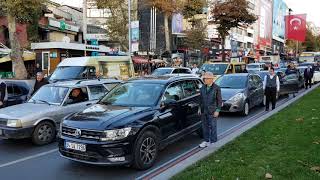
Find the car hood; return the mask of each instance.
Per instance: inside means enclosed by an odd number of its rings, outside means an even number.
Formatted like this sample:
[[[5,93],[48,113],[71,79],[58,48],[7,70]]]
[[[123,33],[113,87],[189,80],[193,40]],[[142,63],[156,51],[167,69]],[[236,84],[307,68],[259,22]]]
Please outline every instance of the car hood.
[[[11,119],[19,119],[24,118],[31,115],[33,116],[36,114],[49,112],[47,111],[53,111],[57,108],[59,107],[59,106],[44,104],[25,103],[24,104],[14,105],[16,106],[11,106],[1,109],[0,110],[0,118]]]
[[[221,88],[221,90],[222,100],[225,101],[229,100],[231,98],[236,95],[236,94],[244,91],[244,89],[233,89],[225,88]]]
[[[89,108],[70,117],[67,117],[63,122],[64,125],[74,128],[100,130],[110,129],[120,127],[129,123],[133,121],[139,120],[140,118],[145,116],[151,112],[152,108],[150,107],[131,107],[113,106],[107,105],[97,104]]]

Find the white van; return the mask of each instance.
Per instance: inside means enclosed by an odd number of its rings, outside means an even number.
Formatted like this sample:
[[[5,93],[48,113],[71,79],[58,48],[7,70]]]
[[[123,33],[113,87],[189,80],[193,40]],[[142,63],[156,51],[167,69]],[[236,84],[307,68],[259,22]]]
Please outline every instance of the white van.
[[[257,71],[262,71],[266,68],[266,64],[264,63],[251,63],[247,65],[247,69],[250,73],[250,71],[254,72]]]
[[[82,79],[89,79],[96,78],[98,74],[100,78],[115,78],[125,80],[130,78],[134,76],[134,68],[132,60],[130,56],[92,56],[90,57],[84,57],[68,58],[63,60],[57,67],[51,76],[49,80],[50,82],[54,82],[67,80]]]

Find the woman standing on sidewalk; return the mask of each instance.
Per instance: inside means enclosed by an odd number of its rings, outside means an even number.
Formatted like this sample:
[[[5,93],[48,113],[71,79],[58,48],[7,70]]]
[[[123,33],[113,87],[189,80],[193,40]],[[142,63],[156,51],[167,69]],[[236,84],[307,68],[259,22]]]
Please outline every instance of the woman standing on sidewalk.
[[[214,83],[214,75],[210,72],[206,72],[203,77],[203,78],[205,85],[201,87],[200,92],[200,106],[198,112],[198,113],[201,117],[203,130],[202,128],[202,130],[204,138],[204,142],[202,142],[199,146],[202,148],[206,147],[216,142],[217,140],[217,120],[222,104],[221,90],[220,87],[215,84]]]

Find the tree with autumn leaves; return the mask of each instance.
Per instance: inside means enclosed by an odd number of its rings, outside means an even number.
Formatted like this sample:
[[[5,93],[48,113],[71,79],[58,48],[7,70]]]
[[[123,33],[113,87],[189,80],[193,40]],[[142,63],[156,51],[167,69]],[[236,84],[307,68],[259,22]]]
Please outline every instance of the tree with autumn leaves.
[[[249,6],[247,1],[245,0],[226,0],[224,1],[216,1],[216,2],[212,4],[213,8],[211,13],[213,14],[213,23],[217,25],[217,30],[219,34],[221,39],[222,51],[222,59],[224,62],[226,58],[225,53],[225,40],[228,35],[229,35],[229,31],[233,28],[236,28],[242,26],[248,26],[254,23],[257,19],[257,17],[253,14],[248,11]]]
[[[42,6],[43,0],[0,0],[0,5],[2,13],[7,17],[8,23],[9,37],[11,48],[10,59],[11,57],[13,70],[17,79],[23,79],[27,78],[27,72],[24,64],[23,57],[23,51],[17,37],[17,33],[16,24],[17,22],[22,23],[30,23],[33,19],[34,13],[39,11]]]

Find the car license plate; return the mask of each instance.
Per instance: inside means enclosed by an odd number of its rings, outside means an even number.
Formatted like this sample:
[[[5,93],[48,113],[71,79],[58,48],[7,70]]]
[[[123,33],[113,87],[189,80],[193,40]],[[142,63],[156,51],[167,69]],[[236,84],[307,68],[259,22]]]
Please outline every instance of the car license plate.
[[[70,142],[65,142],[65,148],[68,149],[79,151],[84,152],[86,152],[86,146],[85,144],[81,144]]]

